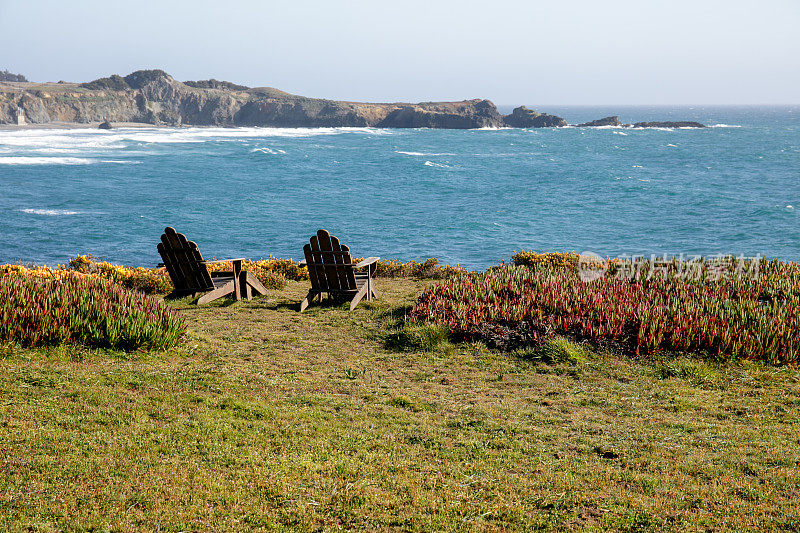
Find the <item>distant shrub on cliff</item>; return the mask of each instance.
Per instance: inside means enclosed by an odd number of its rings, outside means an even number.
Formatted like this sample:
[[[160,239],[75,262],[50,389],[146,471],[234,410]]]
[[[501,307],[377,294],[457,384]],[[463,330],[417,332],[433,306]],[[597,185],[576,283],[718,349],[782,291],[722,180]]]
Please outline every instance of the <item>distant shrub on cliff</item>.
[[[80,87],[92,90],[110,90],[117,91],[134,89],[138,89],[150,82],[157,79],[170,76],[167,73],[159,69],[141,70],[133,72],[124,77],[116,74],[84,83],[80,84]]]
[[[14,74],[5,69],[0,72],[0,81],[11,82],[29,82],[24,75],[18,74]]]
[[[80,84],[80,87],[92,90],[110,90],[114,91],[129,90],[130,87],[123,77],[115,74],[111,76],[97,79],[90,82]]]
[[[220,81],[212,78],[208,80],[188,81],[183,82],[185,85],[196,88],[229,90],[242,91],[249,89],[249,87],[232,83],[227,81]]]
[[[139,89],[150,82],[161,78],[170,77],[167,73],[159,69],[154,69],[150,70],[139,70],[131,73],[123,78],[132,89]]]

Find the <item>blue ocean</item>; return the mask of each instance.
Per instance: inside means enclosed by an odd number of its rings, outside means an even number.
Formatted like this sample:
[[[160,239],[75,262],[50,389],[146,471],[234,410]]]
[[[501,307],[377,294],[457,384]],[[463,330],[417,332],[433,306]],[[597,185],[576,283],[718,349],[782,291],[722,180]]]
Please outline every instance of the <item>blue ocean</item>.
[[[594,252],[602,256],[728,254],[774,258],[800,262],[800,107],[550,107],[542,109],[577,123],[615,114],[624,122],[660,120],[694,120],[713,126],[706,129],[656,129],[591,128],[460,130],[341,128],[290,129],[272,128],[157,128],[0,130],[0,261],[56,265],[82,253],[129,265],[152,266],[159,262],[156,246],[164,226],[172,226],[197,242],[206,257],[302,257],[302,246],[319,227],[328,230],[350,246],[355,255],[410,260],[437,257],[441,262],[479,269],[508,260],[515,250]]]

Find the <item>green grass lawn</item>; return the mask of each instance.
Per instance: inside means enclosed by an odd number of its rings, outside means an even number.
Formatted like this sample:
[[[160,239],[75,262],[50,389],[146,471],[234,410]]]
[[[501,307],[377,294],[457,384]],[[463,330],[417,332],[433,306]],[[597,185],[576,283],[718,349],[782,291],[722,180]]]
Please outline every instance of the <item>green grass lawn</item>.
[[[211,531],[265,529],[288,530],[472,530],[603,529],[636,531],[665,530],[800,529],[800,370],[752,364],[715,366],[698,360],[637,361],[554,342],[545,350],[519,354],[494,353],[481,345],[451,344],[434,328],[401,329],[403,316],[428,281],[380,279],[377,286],[384,297],[348,313],[346,306],[313,307],[301,315],[296,310],[309,285],[292,281],[286,289],[252,301],[199,308],[184,300],[173,303],[189,325],[188,339],[178,348],[164,353],[125,353],[64,347],[31,351],[0,344],[0,531]]]

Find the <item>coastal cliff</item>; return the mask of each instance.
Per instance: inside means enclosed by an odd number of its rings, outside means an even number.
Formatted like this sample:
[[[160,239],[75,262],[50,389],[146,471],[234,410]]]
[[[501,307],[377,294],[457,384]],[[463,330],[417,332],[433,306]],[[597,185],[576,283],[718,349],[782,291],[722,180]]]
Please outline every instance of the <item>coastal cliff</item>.
[[[0,124],[103,123],[109,128],[114,123],[133,123],[172,126],[190,125],[196,126],[340,127],[419,128],[466,129],[506,127],[521,128],[567,127],[567,121],[561,117],[538,112],[523,106],[515,108],[511,114],[503,116],[490,100],[476,99],[452,102],[395,103],[364,103],[303,97],[268,87],[251,88],[216,79],[180,82],[162,70],[140,70],[125,76],[114,75],[85,83],[35,83],[24,81],[0,81]],[[608,126],[642,128],[705,127],[698,122],[638,122],[634,124],[622,124],[616,115],[577,125],[581,127]]]
[[[251,88],[215,80],[180,82],[161,70],[136,71],[125,77],[116,75],[82,84],[62,83],[30,83],[20,82],[0,84],[0,124],[67,122],[71,123],[126,122],[162,125],[312,127],[359,127],[468,129],[503,126],[503,118],[491,101],[478,99],[455,102],[391,103],[357,103],[302,97],[271,88]]]

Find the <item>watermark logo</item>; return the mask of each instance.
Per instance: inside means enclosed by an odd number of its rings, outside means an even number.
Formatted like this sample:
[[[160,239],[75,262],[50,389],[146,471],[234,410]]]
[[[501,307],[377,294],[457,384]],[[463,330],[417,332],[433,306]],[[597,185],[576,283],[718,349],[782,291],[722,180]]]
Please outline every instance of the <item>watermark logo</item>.
[[[592,282],[604,276],[608,269],[607,261],[597,254],[590,251],[584,251],[579,255],[578,264],[578,277],[584,282]]]
[[[579,254],[577,268],[578,278],[587,283],[595,281],[607,275],[615,280],[638,281],[669,278],[696,281],[715,281],[747,278],[758,279],[761,265],[764,260],[760,255],[750,257],[719,254],[707,257],[681,254],[670,257],[666,255],[660,256],[653,254],[649,257],[624,254],[613,259],[604,258],[590,250]]]

